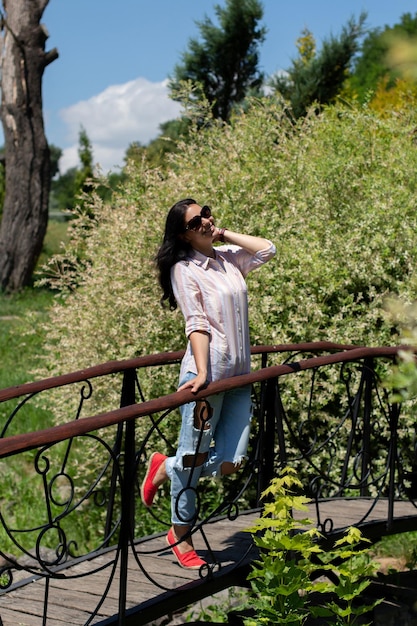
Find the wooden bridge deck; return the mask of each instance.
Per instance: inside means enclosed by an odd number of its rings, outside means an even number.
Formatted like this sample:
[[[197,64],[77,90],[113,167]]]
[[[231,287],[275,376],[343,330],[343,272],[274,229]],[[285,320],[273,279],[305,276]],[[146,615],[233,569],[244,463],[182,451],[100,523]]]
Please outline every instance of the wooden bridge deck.
[[[143,571],[132,554],[129,555],[128,568],[127,603],[128,611],[125,623],[130,626],[147,624],[173,611],[184,607],[227,587],[244,583],[251,562],[256,556],[250,533],[244,532],[258,516],[257,511],[240,515],[236,520],[217,520],[205,526],[204,531],[215,556],[222,564],[220,571],[214,573],[212,579],[200,579],[198,572],[185,570],[179,567],[166,544],[164,535],[148,537],[135,545]],[[44,622],[43,617],[46,581],[40,576],[31,576],[18,572],[20,579],[8,590],[0,594],[0,625],[5,626],[73,625],[96,624],[103,626],[117,623],[119,595],[119,577],[117,568],[107,594],[95,617],[89,620],[105,591],[115,554],[114,549],[94,558],[66,566],[62,571],[63,577],[50,579],[48,594],[48,615]],[[332,517],[335,530],[356,524],[369,508],[371,500],[345,499],[320,503],[320,518]],[[394,512],[397,520],[405,520],[417,530],[417,511],[410,502],[396,502]],[[387,502],[379,501],[366,521],[382,528],[387,520]],[[197,533],[194,544],[203,557],[205,547],[201,536]],[[308,515],[315,520],[315,512],[312,507]],[[87,576],[88,572],[99,567],[103,569]]]

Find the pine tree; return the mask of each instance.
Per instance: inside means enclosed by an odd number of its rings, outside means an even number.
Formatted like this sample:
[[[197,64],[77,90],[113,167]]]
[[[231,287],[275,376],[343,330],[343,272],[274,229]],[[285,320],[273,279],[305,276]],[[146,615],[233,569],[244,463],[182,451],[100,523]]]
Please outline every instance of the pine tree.
[[[357,22],[352,18],[342,30],[340,37],[332,36],[324,41],[321,50],[317,53],[311,48],[312,42],[310,33],[308,41],[298,40],[299,57],[293,61],[292,66],[286,73],[272,78],[270,82],[271,88],[290,103],[293,113],[297,118],[303,116],[313,103],[326,104],[331,103],[340,91],[347,77],[352,60],[359,47],[359,40],[364,32],[364,23],[367,15],[363,12]],[[304,52],[303,43],[309,45]]]
[[[263,9],[259,0],[226,0],[225,8],[215,5],[215,11],[220,25],[216,27],[208,17],[197,23],[203,40],[190,39],[187,51],[182,54],[182,63],[175,66],[174,73],[169,85],[173,99],[179,99],[177,92],[182,81],[191,81],[197,88],[197,94],[204,95],[212,106],[213,116],[225,121],[229,119],[234,105],[243,101],[246,95],[251,91],[259,89],[263,82],[263,76],[258,67],[259,60],[258,45],[263,42],[266,32],[265,27],[260,27],[259,23],[263,16]]]

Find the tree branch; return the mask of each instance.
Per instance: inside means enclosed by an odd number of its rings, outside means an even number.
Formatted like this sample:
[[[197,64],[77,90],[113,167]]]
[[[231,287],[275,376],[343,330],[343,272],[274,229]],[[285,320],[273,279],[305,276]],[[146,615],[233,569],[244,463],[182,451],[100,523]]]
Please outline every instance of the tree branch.
[[[53,49],[45,53],[44,60],[44,67],[45,67],[51,63],[59,57],[59,53],[57,48],[53,48]]]

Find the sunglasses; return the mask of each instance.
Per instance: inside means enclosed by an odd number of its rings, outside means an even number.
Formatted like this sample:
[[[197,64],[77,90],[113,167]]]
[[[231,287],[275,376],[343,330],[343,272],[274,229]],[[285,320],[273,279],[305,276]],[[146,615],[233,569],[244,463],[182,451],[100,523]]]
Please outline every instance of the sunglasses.
[[[200,229],[202,225],[202,218],[208,219],[207,218],[211,217],[211,210],[209,206],[205,205],[201,208],[200,215],[195,216],[186,224],[185,229],[186,230],[196,231]]]

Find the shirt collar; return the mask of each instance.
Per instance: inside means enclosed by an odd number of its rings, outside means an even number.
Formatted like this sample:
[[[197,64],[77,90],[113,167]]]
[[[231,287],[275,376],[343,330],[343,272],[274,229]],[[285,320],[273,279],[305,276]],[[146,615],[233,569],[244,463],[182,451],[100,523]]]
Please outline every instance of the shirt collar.
[[[190,260],[204,269],[208,269],[209,265],[210,265],[210,261],[216,260],[217,256],[217,254],[215,250],[214,253],[214,259],[211,258],[198,251],[193,249],[190,255]]]

